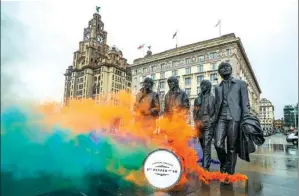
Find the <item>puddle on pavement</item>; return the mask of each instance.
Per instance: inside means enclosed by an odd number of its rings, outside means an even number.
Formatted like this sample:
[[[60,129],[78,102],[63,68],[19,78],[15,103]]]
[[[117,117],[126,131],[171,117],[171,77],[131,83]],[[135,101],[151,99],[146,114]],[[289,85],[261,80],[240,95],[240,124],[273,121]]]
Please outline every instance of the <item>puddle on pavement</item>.
[[[265,144],[256,148],[256,153],[271,153],[275,152],[277,153],[282,152],[287,154],[288,155],[293,155],[298,156],[298,146],[287,144]]]

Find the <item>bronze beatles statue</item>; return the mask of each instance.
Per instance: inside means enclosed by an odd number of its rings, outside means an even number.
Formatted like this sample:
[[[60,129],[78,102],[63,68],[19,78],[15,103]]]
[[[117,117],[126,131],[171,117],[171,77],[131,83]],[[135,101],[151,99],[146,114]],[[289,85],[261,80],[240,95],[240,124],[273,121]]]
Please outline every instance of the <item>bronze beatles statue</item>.
[[[247,85],[245,81],[232,77],[232,66],[226,62],[222,62],[218,68],[218,72],[223,80],[220,84],[216,86],[215,90],[216,106],[216,114],[215,141],[215,146],[220,164],[220,171],[223,173],[234,174],[237,159],[238,147],[238,139],[240,131],[240,122],[245,115],[249,114],[250,108]],[[227,151],[225,148],[225,140],[227,137]]]
[[[211,94],[211,89],[212,85],[210,81],[208,80],[203,80],[200,84],[201,92],[198,97],[194,100],[194,104],[193,117],[195,125],[196,130],[199,132],[199,138],[203,153],[202,161],[202,165],[204,169],[209,170],[211,162],[211,145],[214,132],[215,98],[213,94]]]
[[[143,86],[140,90],[136,97],[136,101],[133,109],[136,113],[136,122],[138,122],[142,123],[147,130],[150,131],[154,132],[156,129],[156,121],[159,116],[160,108],[159,97],[158,93],[157,93],[152,90],[154,82],[151,78],[147,77],[148,78],[145,78],[143,82]]]
[[[234,174],[237,158],[237,156],[246,161],[249,161],[249,153],[255,152],[253,142],[258,145],[262,145],[264,141],[258,118],[250,113],[250,108],[247,85],[245,81],[232,77],[232,66],[226,62],[221,62],[218,68],[218,72],[223,80],[215,87],[215,98],[211,93],[211,83],[206,80],[202,81],[200,85],[201,89],[201,94],[195,99],[194,104],[193,116],[197,129],[201,131],[200,137],[200,141],[203,151],[203,167],[208,171],[211,163],[211,143],[214,135],[215,146],[220,164],[220,173]],[[139,119],[146,120],[147,126],[153,133],[156,129],[155,124],[156,120],[159,116],[160,108],[159,97],[157,93],[152,91],[153,81],[151,78],[145,78],[142,88],[136,98],[136,102],[134,106],[134,111],[138,114],[136,118],[138,123]],[[190,108],[189,99],[185,91],[181,90],[177,78],[172,76],[167,79],[169,90],[165,96],[165,108],[164,112],[165,116],[172,118],[173,114],[182,114],[186,115]],[[227,139],[227,145],[224,144]]]
[[[168,81],[169,90],[165,96],[165,107],[164,114],[169,117],[170,117],[175,113],[182,113],[180,112],[186,113],[188,112],[190,107],[189,100],[188,96],[185,91],[181,90],[179,86],[178,79],[174,76],[172,76],[168,78],[167,83]]]

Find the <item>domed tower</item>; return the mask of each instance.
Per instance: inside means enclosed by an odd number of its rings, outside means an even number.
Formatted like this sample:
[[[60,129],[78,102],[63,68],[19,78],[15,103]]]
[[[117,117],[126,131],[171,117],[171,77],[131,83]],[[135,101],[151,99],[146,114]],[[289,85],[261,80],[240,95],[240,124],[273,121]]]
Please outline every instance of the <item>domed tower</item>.
[[[112,64],[119,66],[117,67],[126,68],[128,66],[127,61],[127,59],[123,58],[123,54],[121,50],[119,50],[116,46],[112,46],[109,50],[108,54],[109,58],[109,63]]]
[[[79,50],[74,53],[73,64],[66,70],[65,77],[65,85],[64,102],[67,106],[68,100],[72,99],[93,98],[97,99],[100,95],[112,92],[117,92],[121,90],[126,90],[130,91],[131,81],[131,72],[126,68],[128,67],[127,60],[123,56],[122,51],[115,46],[109,47],[107,44],[107,33],[104,29],[104,24],[99,13],[94,13],[92,19],[88,22],[88,26],[83,30],[83,40],[79,42]]]

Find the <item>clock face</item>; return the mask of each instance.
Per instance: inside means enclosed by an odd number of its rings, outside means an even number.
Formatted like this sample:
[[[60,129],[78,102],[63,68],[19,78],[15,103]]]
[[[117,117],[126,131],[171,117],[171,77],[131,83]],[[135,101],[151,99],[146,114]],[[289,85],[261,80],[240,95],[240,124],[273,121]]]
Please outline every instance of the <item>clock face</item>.
[[[97,40],[99,43],[103,43],[104,40],[102,36],[100,35],[97,36]]]

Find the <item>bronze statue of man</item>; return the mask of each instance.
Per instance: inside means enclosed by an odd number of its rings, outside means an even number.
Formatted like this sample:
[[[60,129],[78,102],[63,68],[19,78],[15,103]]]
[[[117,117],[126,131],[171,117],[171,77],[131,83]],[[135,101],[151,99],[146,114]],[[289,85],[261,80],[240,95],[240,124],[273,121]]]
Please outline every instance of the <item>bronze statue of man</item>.
[[[186,92],[181,89],[180,90],[178,79],[174,76],[170,76],[167,81],[169,88],[169,90],[165,96],[165,105],[164,114],[169,117],[170,117],[174,114],[177,114],[183,112],[187,113],[188,112],[190,107],[188,95],[187,96]]]
[[[215,107],[215,98],[211,91],[212,83],[208,80],[203,80],[200,84],[201,92],[198,97],[194,100],[194,105],[193,116],[196,130],[199,132],[199,138],[203,153],[202,161],[202,165],[204,169],[208,170],[210,169],[211,159],[211,146],[212,140],[214,133],[214,126],[213,121],[214,123]]]
[[[157,118],[159,117],[160,109],[159,97],[158,93],[157,93],[152,90],[154,82],[152,78],[146,77],[143,82],[143,87],[141,88],[139,93],[137,94],[136,99],[134,106],[134,110],[136,113],[136,122],[139,122],[143,124],[147,128],[153,131],[155,131],[156,127],[155,128]]]
[[[233,174],[235,173],[235,164],[236,166],[238,148],[237,145],[240,129],[240,122],[243,116],[250,113],[250,104],[249,102],[247,85],[245,81],[232,77],[232,66],[227,62],[221,62],[218,68],[218,72],[223,79],[220,84],[216,86],[215,90],[216,106],[216,118],[215,141],[215,146],[220,164],[220,172],[224,173]],[[227,153],[225,147],[225,139],[227,139]]]

